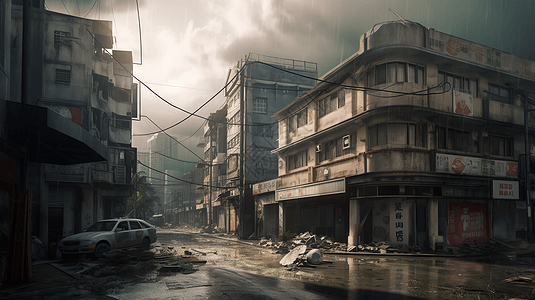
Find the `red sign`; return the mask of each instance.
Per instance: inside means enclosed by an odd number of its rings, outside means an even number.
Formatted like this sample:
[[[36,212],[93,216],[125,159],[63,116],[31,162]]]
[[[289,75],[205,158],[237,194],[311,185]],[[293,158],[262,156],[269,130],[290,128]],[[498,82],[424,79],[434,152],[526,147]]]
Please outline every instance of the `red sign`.
[[[469,241],[486,242],[489,238],[489,230],[488,221],[487,204],[481,203],[449,203],[448,222],[448,243],[453,246],[462,244],[464,240]]]

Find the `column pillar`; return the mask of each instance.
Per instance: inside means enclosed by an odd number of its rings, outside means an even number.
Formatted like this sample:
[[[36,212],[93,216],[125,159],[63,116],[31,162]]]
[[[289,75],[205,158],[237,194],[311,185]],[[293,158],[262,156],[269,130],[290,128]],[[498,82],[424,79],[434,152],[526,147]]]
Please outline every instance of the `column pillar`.
[[[356,246],[359,244],[359,240],[358,233],[359,235],[360,211],[360,206],[358,200],[349,200],[349,227],[348,246]]]
[[[443,243],[443,238],[438,235],[438,199],[429,199],[428,202],[427,219],[428,223],[427,227],[428,231],[428,238],[429,246],[434,252],[436,243]]]

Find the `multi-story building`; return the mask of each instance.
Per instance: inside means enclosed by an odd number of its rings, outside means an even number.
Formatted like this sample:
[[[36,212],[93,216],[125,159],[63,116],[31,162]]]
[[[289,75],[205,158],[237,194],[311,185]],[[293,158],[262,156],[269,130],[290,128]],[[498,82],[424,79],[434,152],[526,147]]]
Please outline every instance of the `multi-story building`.
[[[204,159],[198,163],[203,169],[203,177],[202,184],[197,185],[197,189],[202,191],[203,197],[201,201],[196,203],[196,207],[200,212],[202,225],[214,225],[225,229],[225,215],[219,202],[216,202],[218,196],[221,192],[226,183],[226,171],[227,131],[226,106],[213,113],[211,113],[204,125],[204,135],[200,140],[198,146],[203,148],[204,152]]]
[[[279,214],[271,214],[273,223],[280,224],[279,232],[310,232],[330,236],[353,245],[374,241],[388,241],[392,244],[434,248],[438,245],[455,246],[466,240],[484,241],[489,239],[512,240],[523,237],[528,228],[527,207],[531,181],[529,176],[527,188],[520,178],[519,161],[533,143],[534,117],[524,118],[535,91],[535,62],[434,30],[410,21],[398,21],[376,25],[361,37],[359,51],[323,76],[316,86],[276,114],[279,121],[278,169],[279,177],[273,201],[264,205],[278,204]]]
[[[160,203],[155,203],[152,209],[154,213],[162,214],[163,213],[166,200],[165,185],[167,179],[165,174],[170,172],[172,176],[178,174],[175,172],[179,172],[179,163],[176,159],[178,158],[178,144],[175,137],[170,136],[163,133],[156,133],[148,139],[149,166],[147,175],[150,182],[156,190]]]
[[[47,11],[42,1],[32,1],[33,6],[26,9],[27,17],[18,1],[0,1],[0,50],[1,64],[0,97],[0,150],[2,158],[0,169],[9,171],[0,177],[2,194],[1,207],[7,206],[7,195],[15,191],[33,190],[32,225],[32,234],[37,236],[47,245],[57,242],[60,238],[81,231],[98,219],[125,216],[126,198],[132,195],[132,180],[136,170],[136,149],[131,147],[131,119],[137,116],[137,88],[132,79],[133,61],[131,52],[113,50],[112,22],[93,20]],[[7,215],[1,215],[0,220],[8,220]],[[29,39],[23,38],[23,31],[28,34]],[[5,228],[8,224],[2,224],[2,232]],[[4,214],[10,210],[0,209]]]
[[[218,155],[218,162],[225,161],[226,167],[220,170],[219,174],[213,173],[213,181],[226,188],[219,189],[216,197],[212,196],[215,222],[220,228],[225,228],[227,232],[236,232],[241,221],[243,230],[238,234],[243,237],[250,235],[254,229],[254,208],[250,186],[254,183],[272,179],[277,177],[277,155],[270,152],[277,147],[277,136],[278,128],[277,119],[271,116],[303,93],[314,86],[314,80],[317,76],[317,63],[253,54],[249,54],[245,60],[240,61],[229,71],[225,93],[227,99],[225,108],[226,122],[224,128],[227,133],[219,133],[218,136],[227,138]]]

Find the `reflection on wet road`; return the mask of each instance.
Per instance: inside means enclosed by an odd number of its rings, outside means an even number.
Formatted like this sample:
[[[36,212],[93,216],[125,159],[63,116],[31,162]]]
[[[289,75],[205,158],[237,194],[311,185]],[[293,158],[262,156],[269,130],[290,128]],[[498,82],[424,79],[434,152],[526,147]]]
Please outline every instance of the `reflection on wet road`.
[[[193,248],[207,254],[201,257],[208,263],[193,274],[180,274],[158,278],[158,285],[165,284],[166,295],[159,293],[158,299],[176,299],[176,292],[180,290],[180,295],[188,295],[183,299],[215,299],[224,296],[228,299],[289,299],[460,299],[506,299],[523,296],[527,298],[535,287],[531,283],[519,285],[503,280],[517,276],[535,279],[534,259],[530,257],[518,258],[511,260],[506,256],[498,257],[493,260],[474,259],[470,260],[450,257],[436,257],[353,255],[325,255],[323,264],[313,267],[285,268],[277,264],[283,256],[269,249],[248,245],[206,235],[167,233],[159,233],[159,240],[162,244],[185,250]],[[129,292],[112,295],[121,299],[130,299],[132,294]],[[143,290],[152,289],[147,285]]]

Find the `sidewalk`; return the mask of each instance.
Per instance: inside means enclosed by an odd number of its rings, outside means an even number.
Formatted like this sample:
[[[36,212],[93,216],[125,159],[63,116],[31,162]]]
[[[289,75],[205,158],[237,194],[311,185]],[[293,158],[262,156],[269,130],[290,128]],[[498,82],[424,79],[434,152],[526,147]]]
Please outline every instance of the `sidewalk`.
[[[96,295],[92,294],[88,291],[76,288],[76,281],[78,276],[54,263],[55,261],[36,261],[32,266],[32,273],[30,282],[23,284],[0,284],[0,298],[5,299],[116,299],[103,295]]]

